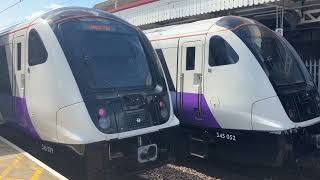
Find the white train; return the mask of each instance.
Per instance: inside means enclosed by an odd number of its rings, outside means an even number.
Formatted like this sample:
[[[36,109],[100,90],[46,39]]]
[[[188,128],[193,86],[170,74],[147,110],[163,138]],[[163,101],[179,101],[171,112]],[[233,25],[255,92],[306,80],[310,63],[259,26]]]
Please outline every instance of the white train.
[[[180,123],[174,115],[171,100],[163,70],[155,52],[147,38],[139,29],[108,13],[98,10],[83,8],[60,8],[52,11],[32,20],[14,26],[0,32],[0,122],[6,123],[23,130],[34,138],[42,141],[42,149],[53,154],[58,148],[66,145],[82,156],[86,157],[87,162],[93,170],[101,175],[108,174],[115,174],[117,165],[122,174],[148,169],[170,160],[172,153],[171,129]],[[112,165],[113,169],[110,173],[104,165]]]
[[[311,146],[319,148],[320,97],[316,87],[302,61],[291,45],[284,39],[263,25],[255,21],[240,17],[228,16],[226,17],[204,20],[191,23],[146,30],[145,33],[155,48],[162,63],[167,65],[165,72],[172,77],[168,81],[174,104],[174,110],[180,120],[184,133],[190,137],[186,144],[190,154],[203,157],[211,155],[233,160],[238,159],[249,162],[265,162],[280,165],[290,154],[303,152]]]

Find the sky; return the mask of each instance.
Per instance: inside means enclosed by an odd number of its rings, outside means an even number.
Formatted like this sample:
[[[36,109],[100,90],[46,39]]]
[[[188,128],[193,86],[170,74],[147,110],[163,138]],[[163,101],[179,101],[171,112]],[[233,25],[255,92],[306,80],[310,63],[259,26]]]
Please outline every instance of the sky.
[[[24,0],[24,1],[11,8],[0,14],[0,29],[14,24],[33,17],[55,8],[66,6],[75,6],[88,7],[92,7],[96,4],[105,1],[103,0]],[[17,2],[19,2],[19,0],[0,0],[0,11],[1,11]]]

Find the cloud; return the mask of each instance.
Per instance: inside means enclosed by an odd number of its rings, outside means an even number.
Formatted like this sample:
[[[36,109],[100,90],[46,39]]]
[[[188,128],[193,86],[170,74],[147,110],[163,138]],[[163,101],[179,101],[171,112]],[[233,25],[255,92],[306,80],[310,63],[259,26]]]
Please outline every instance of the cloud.
[[[43,8],[45,10],[41,10],[33,12],[30,16],[26,16],[25,18],[26,20],[30,20],[40,16],[48,11],[59,8],[64,7],[64,6],[59,4],[53,3]]]
[[[51,10],[59,8],[64,7],[64,5],[54,3],[50,4],[50,5],[45,7],[46,9]]]
[[[38,10],[40,11],[33,12],[30,16],[26,16],[25,20],[26,18],[26,20],[30,20],[40,16],[46,12],[43,10]]]

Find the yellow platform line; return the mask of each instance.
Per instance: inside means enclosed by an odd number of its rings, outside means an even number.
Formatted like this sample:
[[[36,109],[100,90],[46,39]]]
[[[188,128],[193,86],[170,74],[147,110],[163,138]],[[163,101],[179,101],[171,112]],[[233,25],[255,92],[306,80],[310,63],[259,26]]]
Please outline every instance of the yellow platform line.
[[[43,169],[41,167],[37,167],[36,166],[35,171],[33,175],[30,179],[31,180],[38,180],[38,179],[43,172]]]
[[[4,171],[3,170],[0,176],[0,180],[1,180],[9,174],[12,170],[23,158],[23,156],[21,155],[16,155],[16,158],[6,167]]]

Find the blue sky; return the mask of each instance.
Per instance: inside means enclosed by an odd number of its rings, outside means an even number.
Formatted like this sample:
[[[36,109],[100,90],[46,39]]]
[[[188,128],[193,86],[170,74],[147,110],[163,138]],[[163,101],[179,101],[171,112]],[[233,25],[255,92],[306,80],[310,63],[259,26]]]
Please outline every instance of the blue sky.
[[[105,0],[24,0],[23,2],[4,12],[0,14],[0,29],[7,26],[11,25],[24,20],[33,16],[35,16],[42,13],[55,8],[63,6],[73,6],[92,7],[96,4]],[[0,11],[19,1],[20,0],[1,0],[0,7]]]

